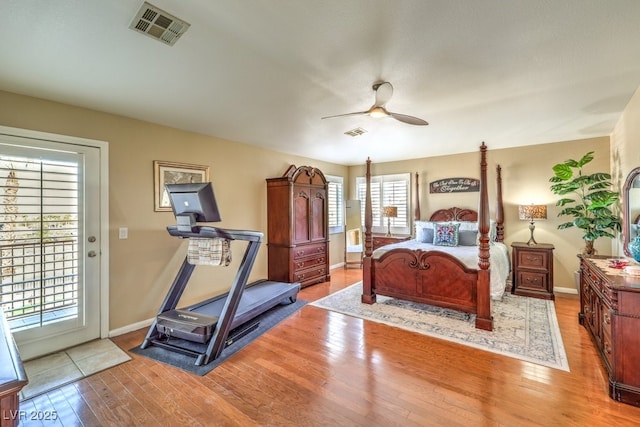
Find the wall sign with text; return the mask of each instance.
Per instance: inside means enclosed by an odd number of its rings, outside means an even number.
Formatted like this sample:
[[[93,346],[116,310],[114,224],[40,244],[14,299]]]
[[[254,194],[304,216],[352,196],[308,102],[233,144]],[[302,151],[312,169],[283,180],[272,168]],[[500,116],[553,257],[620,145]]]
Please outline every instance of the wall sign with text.
[[[448,178],[434,181],[429,184],[430,188],[430,193],[446,193],[469,192],[479,192],[479,179],[471,178],[455,177],[453,178]]]

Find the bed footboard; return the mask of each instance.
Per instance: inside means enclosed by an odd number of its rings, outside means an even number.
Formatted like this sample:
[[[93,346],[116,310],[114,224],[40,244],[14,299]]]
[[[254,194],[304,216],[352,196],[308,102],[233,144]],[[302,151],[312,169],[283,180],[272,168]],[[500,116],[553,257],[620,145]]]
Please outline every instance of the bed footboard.
[[[454,257],[444,252],[403,249],[394,249],[387,252],[378,258],[370,258],[371,266],[369,270],[370,274],[364,275],[362,302],[370,304],[376,302],[376,295],[380,295],[453,309],[475,314],[477,310],[477,270],[469,269]]]

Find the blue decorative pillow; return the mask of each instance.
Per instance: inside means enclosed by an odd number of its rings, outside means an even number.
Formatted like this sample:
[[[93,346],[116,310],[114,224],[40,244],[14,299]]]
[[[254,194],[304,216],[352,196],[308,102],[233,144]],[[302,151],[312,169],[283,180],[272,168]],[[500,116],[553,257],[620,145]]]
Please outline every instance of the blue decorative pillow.
[[[433,243],[434,233],[434,224],[430,222],[420,221],[415,221],[415,231],[416,241],[423,243]]]
[[[443,246],[458,246],[459,234],[459,223],[444,223],[442,224],[436,224],[434,232],[434,237],[433,244]]]
[[[478,231],[460,230],[459,233],[459,246],[474,246],[478,245]]]

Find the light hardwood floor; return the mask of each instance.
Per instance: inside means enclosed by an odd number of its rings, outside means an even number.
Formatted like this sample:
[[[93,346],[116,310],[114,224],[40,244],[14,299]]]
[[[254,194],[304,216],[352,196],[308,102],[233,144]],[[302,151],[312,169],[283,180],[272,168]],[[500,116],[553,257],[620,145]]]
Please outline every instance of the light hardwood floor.
[[[627,426],[640,425],[640,408],[615,402],[608,397],[606,374],[586,331],[577,321],[578,296],[556,296],[556,308],[571,372],[556,370],[308,306],[295,314],[202,378],[131,353],[133,360],[22,403],[21,408],[27,416],[35,411],[56,411],[58,425],[122,426],[195,425],[264,426],[495,426]],[[335,269],[331,281],[304,289],[299,297],[311,302],[361,279],[361,269]],[[142,342],[146,329],[113,338],[122,349],[127,350]],[[55,425],[52,421],[42,422],[25,419],[20,425]]]

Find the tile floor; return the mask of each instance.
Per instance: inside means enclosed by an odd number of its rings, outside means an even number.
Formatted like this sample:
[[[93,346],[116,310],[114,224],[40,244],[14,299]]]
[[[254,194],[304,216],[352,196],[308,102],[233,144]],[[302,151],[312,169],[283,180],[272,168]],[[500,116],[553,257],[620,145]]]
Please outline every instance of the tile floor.
[[[25,400],[66,384],[130,360],[129,355],[108,339],[102,339],[93,341],[56,353],[25,362],[24,366],[29,382],[20,393],[20,399]]]

